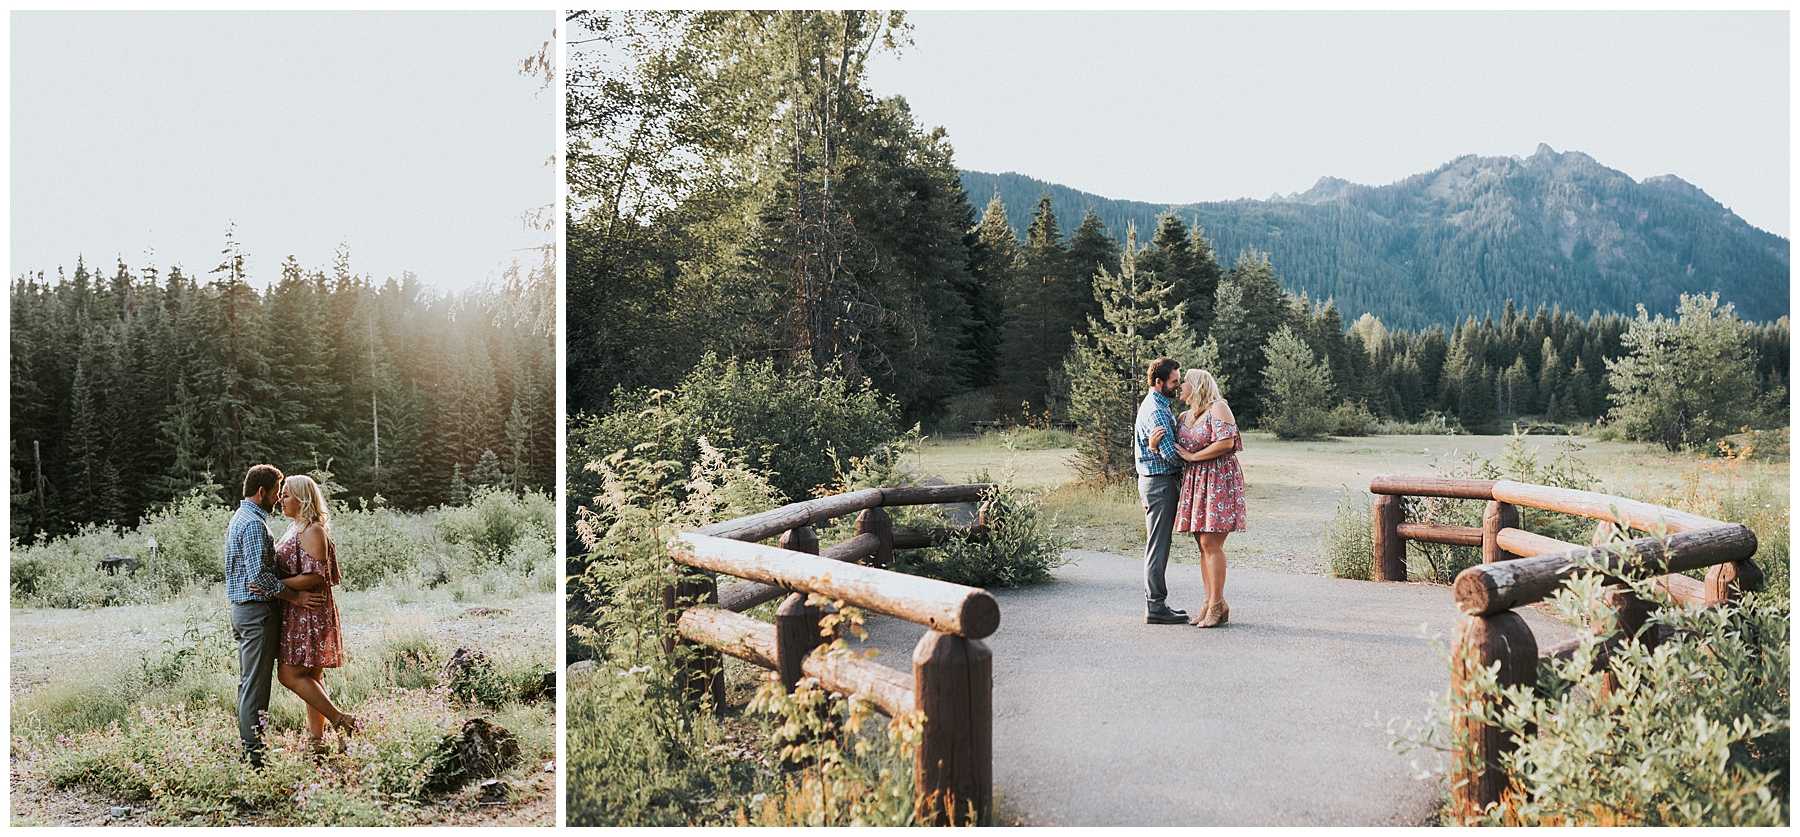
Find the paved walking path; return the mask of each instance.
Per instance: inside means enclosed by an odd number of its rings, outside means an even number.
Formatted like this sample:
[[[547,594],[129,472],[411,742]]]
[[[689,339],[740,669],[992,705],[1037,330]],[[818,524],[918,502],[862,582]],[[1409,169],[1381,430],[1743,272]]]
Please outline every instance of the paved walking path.
[[[1142,623],[1142,559],[1095,552],[1078,552],[1052,583],[996,593],[1003,614],[1000,630],[986,640],[994,655],[994,782],[1003,810],[1031,825],[1421,825],[1443,796],[1440,787],[1411,777],[1408,761],[1390,751],[1387,719],[1423,720],[1432,695],[1448,688],[1448,669],[1422,637],[1420,627],[1449,639],[1457,613],[1445,587],[1348,581],[1314,576],[1233,570],[1225,583],[1232,621],[1218,630]],[[911,650],[924,629],[901,620],[871,617],[869,642],[884,651],[877,661],[910,671]],[[1196,613],[1204,596],[1199,566],[1171,564],[1168,570],[1171,605]],[[1542,645],[1572,635],[1572,629],[1528,609],[1523,611]]]

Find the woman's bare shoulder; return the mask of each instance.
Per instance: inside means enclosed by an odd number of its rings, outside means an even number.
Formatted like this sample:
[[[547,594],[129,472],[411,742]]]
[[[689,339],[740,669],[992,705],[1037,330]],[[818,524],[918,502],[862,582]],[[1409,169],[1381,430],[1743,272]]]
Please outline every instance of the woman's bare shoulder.
[[[1214,402],[1209,406],[1208,414],[1221,421],[1228,423],[1235,424],[1235,417],[1227,402],[1221,399]]]

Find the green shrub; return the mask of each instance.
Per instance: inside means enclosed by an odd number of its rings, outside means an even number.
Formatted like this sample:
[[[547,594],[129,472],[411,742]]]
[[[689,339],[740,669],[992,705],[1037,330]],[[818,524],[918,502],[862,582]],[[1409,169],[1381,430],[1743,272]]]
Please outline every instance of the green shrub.
[[[470,491],[470,502],[466,505],[437,509],[435,520],[436,529],[445,542],[461,550],[478,564],[500,564],[505,562],[517,542],[527,537],[536,538],[539,543],[548,543],[552,540],[554,503],[547,495],[531,490],[519,496],[501,488],[479,487]]]
[[[413,533],[406,518],[385,507],[361,510],[341,509],[333,513],[332,538],[337,547],[343,588],[350,590],[366,589],[392,578],[414,574],[427,548],[425,542]]]
[[[1326,421],[1330,428],[1329,433],[1336,436],[1357,437],[1369,435],[1376,422],[1376,418],[1368,409],[1366,403],[1354,403],[1345,400],[1327,414]]]
[[[1373,580],[1374,571],[1372,505],[1368,493],[1346,489],[1332,519],[1327,525],[1324,535],[1323,548],[1332,577],[1361,580]]]
[[[1055,532],[1054,518],[1044,508],[1040,494],[1014,485],[1010,475],[982,500],[988,507],[989,533],[985,540],[955,538],[928,548],[897,553],[895,569],[965,585],[977,587],[1015,587],[1051,580],[1052,570],[1067,563],[1068,541]],[[946,528],[951,524],[944,506],[927,506],[915,508],[906,522],[914,527],[924,523],[926,528]]]
[[[1457,711],[1509,732],[1521,745],[1501,759],[1514,780],[1509,799],[1483,813],[1482,822],[1492,825],[1784,826],[1789,822],[1789,609],[1786,602],[1754,597],[1741,605],[1711,608],[1677,606],[1660,596],[1661,608],[1644,630],[1673,629],[1673,639],[1649,651],[1639,642],[1626,643],[1607,658],[1621,688],[1606,691],[1598,661],[1602,641],[1617,631],[1586,635],[1573,656],[1541,668],[1536,688],[1499,688],[1493,670],[1477,674],[1472,688],[1486,700],[1453,703],[1442,695],[1428,720],[1447,723]],[[1552,601],[1567,619],[1580,619],[1601,588],[1598,578],[1590,573],[1571,582]],[[1431,733],[1420,739],[1402,733],[1395,743],[1401,751],[1441,746]],[[1658,598],[1646,582],[1632,584],[1641,597]]]
[[[1003,432],[1010,450],[1048,450],[1074,448],[1076,441],[1074,434],[1069,431],[1057,428],[1037,427],[1024,427]]]
[[[587,464],[650,444],[660,458],[675,462],[683,472],[700,459],[699,438],[705,437],[718,449],[731,452],[787,499],[807,498],[817,486],[831,482],[836,470],[834,458],[862,457],[897,436],[894,404],[861,379],[852,381],[820,376],[803,361],[781,372],[769,361],[721,360],[709,352],[673,392],[652,391],[615,394],[616,410],[605,415],[571,417],[568,434],[568,489],[572,507],[588,506],[603,490],[602,480]],[[678,485],[670,487],[678,500],[683,489]],[[657,419],[645,419],[652,410]]]

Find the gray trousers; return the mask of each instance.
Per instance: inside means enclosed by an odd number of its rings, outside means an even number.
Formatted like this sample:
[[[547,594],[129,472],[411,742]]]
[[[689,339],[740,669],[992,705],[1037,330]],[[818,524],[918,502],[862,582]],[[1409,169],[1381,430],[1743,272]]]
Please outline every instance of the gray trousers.
[[[1138,488],[1145,514],[1147,537],[1145,552],[1145,583],[1147,606],[1154,611],[1167,606],[1163,603],[1168,593],[1165,577],[1181,483],[1181,473],[1138,477]]]
[[[268,709],[281,630],[282,603],[278,601],[254,601],[230,606],[233,635],[237,642],[240,667],[240,677],[237,706],[240,737],[245,752],[261,755],[264,715]]]

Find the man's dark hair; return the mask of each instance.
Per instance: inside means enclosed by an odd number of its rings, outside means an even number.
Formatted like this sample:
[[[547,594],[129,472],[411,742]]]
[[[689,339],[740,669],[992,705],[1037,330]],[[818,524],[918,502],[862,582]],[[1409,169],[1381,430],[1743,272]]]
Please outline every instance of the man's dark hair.
[[[282,472],[274,466],[266,464],[260,464],[250,468],[246,475],[243,485],[243,498],[248,499],[260,489],[275,489],[284,478]]]
[[[1155,388],[1159,382],[1168,378],[1179,368],[1179,363],[1174,359],[1167,357],[1159,357],[1150,363],[1148,371],[1148,387]]]

